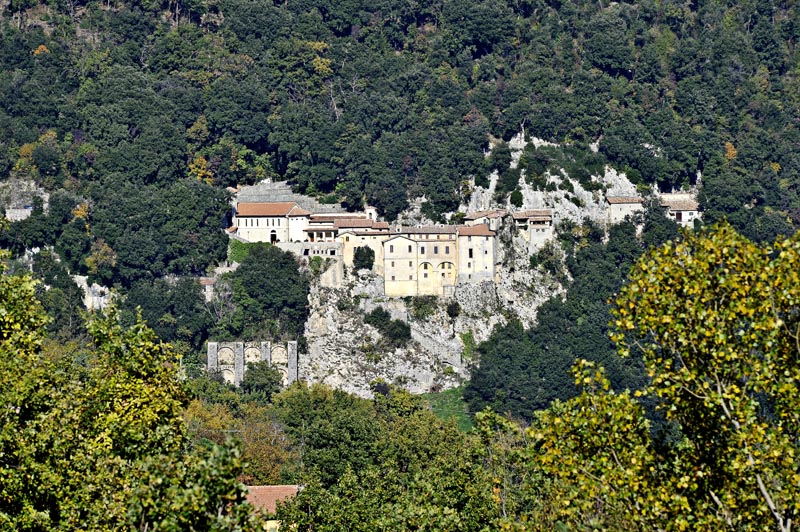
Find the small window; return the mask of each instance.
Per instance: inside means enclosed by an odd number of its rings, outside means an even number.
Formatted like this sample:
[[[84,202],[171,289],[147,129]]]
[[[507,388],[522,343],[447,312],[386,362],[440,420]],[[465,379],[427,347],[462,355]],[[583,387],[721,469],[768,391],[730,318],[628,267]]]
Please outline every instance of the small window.
[[[413,265],[412,261],[409,261],[408,265],[410,266],[408,267],[413,267]]]
[[[391,280],[394,281],[395,281],[395,276],[393,276],[395,275],[391,276]]]
[[[391,267],[395,267],[395,261],[391,261]]]
[[[469,248],[468,251],[468,258],[473,258],[473,248]]]
[[[450,253],[449,246],[445,246],[445,254],[449,254]]]
[[[423,275],[425,279],[426,278],[427,280],[428,276],[428,273],[424,273]]]
[[[409,280],[413,280],[413,275],[409,275]]]
[[[390,252],[394,252],[394,246],[392,245],[390,245],[389,250]]]
[[[424,263],[423,265],[423,269],[427,270],[429,265],[428,263]]]
[[[442,275],[442,278],[445,278],[445,273],[440,274]]]
[[[468,262],[467,264],[467,268],[471,268],[471,262]]]
[[[467,239],[470,243],[471,241],[471,236],[468,236]]]
[[[439,253],[438,246],[434,246],[434,254],[438,254]]]
[[[350,240],[349,236],[346,236],[345,241],[347,242],[351,241]]]
[[[425,248],[423,245],[420,249],[420,253],[423,254],[425,253]]]
[[[412,251],[412,247],[410,244],[408,247],[408,252],[411,253]]]
[[[488,255],[488,250],[484,250],[484,254],[487,255]]]

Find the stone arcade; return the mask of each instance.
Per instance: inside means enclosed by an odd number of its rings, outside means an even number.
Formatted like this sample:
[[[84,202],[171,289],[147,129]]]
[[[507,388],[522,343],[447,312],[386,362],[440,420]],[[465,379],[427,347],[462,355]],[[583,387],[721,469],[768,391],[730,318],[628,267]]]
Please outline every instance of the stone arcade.
[[[298,364],[297,341],[290,341],[285,344],[268,342],[209,342],[207,352],[207,368],[209,372],[220,372],[225,381],[238,387],[243,380],[247,364],[262,361],[268,361],[282,373],[284,387],[298,380]]]

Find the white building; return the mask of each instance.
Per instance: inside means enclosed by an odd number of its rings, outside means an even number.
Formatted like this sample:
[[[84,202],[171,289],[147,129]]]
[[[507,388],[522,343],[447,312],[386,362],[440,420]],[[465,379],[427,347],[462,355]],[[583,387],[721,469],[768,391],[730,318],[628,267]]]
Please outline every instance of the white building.
[[[236,207],[236,213],[233,220],[233,224],[239,237],[250,242],[268,242],[272,243],[291,242],[304,242],[307,237],[305,231],[308,226],[311,213],[301,208],[294,202],[264,203],[249,203],[239,202]]]
[[[701,219],[701,214],[699,210],[699,205],[693,193],[672,193],[660,195],[660,204],[667,209],[667,215],[677,223],[683,227],[692,227],[695,219]]]
[[[537,210],[530,210],[513,213],[513,217],[518,233],[528,242],[530,251],[533,252],[537,250],[548,240],[552,238],[554,234],[553,213],[552,209],[541,209]]]

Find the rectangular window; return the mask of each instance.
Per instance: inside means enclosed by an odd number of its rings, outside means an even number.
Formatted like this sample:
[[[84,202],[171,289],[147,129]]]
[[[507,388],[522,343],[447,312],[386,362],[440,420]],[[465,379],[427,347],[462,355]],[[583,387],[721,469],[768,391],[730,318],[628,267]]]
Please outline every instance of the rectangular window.
[[[409,261],[408,265],[410,266],[408,267],[413,267],[412,261]]]
[[[424,263],[423,265],[423,269],[427,270],[429,266],[429,264],[428,263]]]
[[[394,251],[394,246],[392,245],[390,245],[390,247],[389,251],[392,252]]]
[[[473,258],[473,248],[469,248],[468,251],[468,258]]]
[[[423,254],[425,253],[425,248],[424,246],[420,248],[420,253]]]
[[[471,262],[468,262],[467,264],[467,268],[471,268]]]
[[[349,242],[350,240],[349,236],[346,236],[345,240],[347,241],[345,242]]]
[[[427,279],[428,277],[428,273],[427,273],[422,274],[425,276],[423,277]]]
[[[467,240],[471,242],[471,236],[469,236],[468,235]]]
[[[392,281],[395,281],[395,277],[394,274],[391,278]]]
[[[484,254],[487,255],[488,255],[488,250],[484,250]]]
[[[409,275],[409,280],[413,280],[413,276],[411,275]]]
[[[391,267],[395,267],[395,262],[393,261],[391,261]]]
[[[434,246],[434,254],[438,254],[439,253],[438,248],[438,246]]]
[[[410,244],[408,247],[408,252],[411,253],[412,251],[412,247]]]
[[[449,248],[449,246],[445,246],[445,254],[449,254],[450,253]]]

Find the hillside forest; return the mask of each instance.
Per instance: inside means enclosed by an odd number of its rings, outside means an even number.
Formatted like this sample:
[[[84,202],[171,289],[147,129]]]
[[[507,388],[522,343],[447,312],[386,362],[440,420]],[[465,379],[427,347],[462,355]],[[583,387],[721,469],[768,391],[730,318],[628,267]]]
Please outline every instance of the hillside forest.
[[[0,2],[0,183],[5,192],[31,180],[49,199],[33,198],[30,218],[0,224],[3,272],[0,284],[0,530],[258,530],[264,523],[244,501],[244,484],[299,483],[306,488],[277,515],[299,530],[737,530],[791,530],[799,514],[798,245],[795,228],[800,221],[800,117],[799,6],[789,1],[756,0],[596,2],[544,0],[300,1],[228,0],[10,0]],[[564,290],[539,308],[537,324],[527,330],[512,315],[474,350],[476,365],[462,391],[470,430],[436,416],[425,399],[378,381],[369,401],[318,385],[281,390],[274,368],[254,366],[238,390],[198,371],[206,340],[244,338],[302,339],[315,265],[300,269],[293,256],[267,245],[231,246],[223,230],[230,222],[230,188],[269,179],[288,181],[296,191],[355,211],[370,203],[389,221],[416,203],[426,217],[442,223],[497,171],[496,202],[517,201],[521,177],[536,189],[550,186],[544,174],[563,170],[590,190],[606,166],[624,172],[641,191],[697,187],[706,228],[680,233],[655,202],[639,218],[606,229],[588,221],[561,224],[555,242],[530,257],[530,267]],[[75,273],[113,289],[122,297],[106,315],[84,313]],[[228,259],[241,265],[216,283],[213,302],[206,302],[197,278]],[[508,141],[519,133],[558,144],[556,148],[527,147],[513,170]],[[386,318],[384,335],[408,336],[406,324]]]

